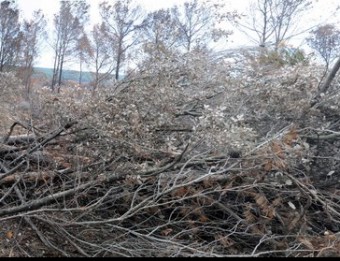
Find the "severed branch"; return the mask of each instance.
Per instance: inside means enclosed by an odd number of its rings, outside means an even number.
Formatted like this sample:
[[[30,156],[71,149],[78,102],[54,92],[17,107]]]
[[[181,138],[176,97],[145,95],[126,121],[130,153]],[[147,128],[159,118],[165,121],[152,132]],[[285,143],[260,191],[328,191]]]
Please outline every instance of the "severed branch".
[[[53,171],[43,171],[39,172],[27,172],[14,174],[6,177],[1,180],[0,181],[0,185],[5,184],[10,184],[15,182],[21,179],[22,180],[26,183],[27,182],[32,181],[30,182],[35,182],[41,180],[48,181],[46,180],[51,180],[55,177],[57,173]]]
[[[14,128],[17,124],[18,125],[24,128],[24,129],[28,129],[28,126],[17,121],[13,123],[10,128],[9,132],[3,139],[2,143],[6,144],[9,138],[14,130]]]
[[[57,137],[63,132],[68,129],[69,129],[77,123],[78,122],[74,121],[66,124],[58,129],[54,131],[53,131],[45,137],[42,137],[40,142],[31,148],[26,151],[27,152],[23,154],[14,159],[10,164],[11,165],[16,165],[13,169],[9,170],[4,173],[0,175],[0,180],[10,175],[16,171],[19,167],[17,166],[21,166],[25,160],[26,157],[31,154],[37,150],[41,148],[49,142]]]
[[[155,129],[156,132],[193,132],[192,128],[184,127],[180,126],[176,127],[178,126],[162,126]]]
[[[11,146],[3,144],[0,144],[0,155],[4,155],[6,154],[15,152],[20,151],[20,148],[14,147],[16,146]]]
[[[340,137],[340,132],[338,132],[327,130],[329,131],[327,132],[331,132],[331,134],[317,135],[301,135],[302,138],[305,138],[311,140],[328,140],[339,139]],[[326,130],[321,131],[323,132],[328,131]]]
[[[29,131],[32,130],[36,132],[41,132],[36,128],[34,127],[18,121],[15,121],[11,126],[9,131],[7,135],[2,138],[2,143],[10,145],[12,145],[20,143],[29,143],[33,142],[36,138],[36,136],[35,134],[29,135],[23,135],[15,136],[18,138],[12,138],[11,135],[13,132],[16,125],[20,126],[25,129]]]
[[[58,199],[66,197],[73,195],[78,192],[87,188],[94,185],[96,183],[93,181],[86,183],[75,188],[70,189],[68,190],[53,194],[43,198],[30,201],[15,207],[3,209],[4,210],[0,210],[0,216],[3,216],[11,214],[16,214],[25,211],[37,209],[42,206],[47,205],[51,203],[56,201]]]
[[[40,231],[35,225],[32,221],[30,217],[26,216],[24,216],[24,219],[31,227],[37,234],[40,240],[48,247],[54,248],[62,253],[66,256],[68,256],[65,252],[52,244]],[[14,190],[18,197],[22,205],[23,205],[27,202],[26,201],[23,195],[17,185],[16,183],[14,186]]]
[[[19,145],[32,143],[38,138],[33,134],[29,134],[31,135],[20,135],[8,137],[9,136],[4,137],[4,142],[2,143],[9,145]]]
[[[39,208],[42,206],[50,204],[57,201],[56,200],[68,197],[74,195],[79,192],[87,189],[93,186],[104,183],[109,183],[118,180],[120,180],[126,176],[126,174],[118,174],[112,173],[114,174],[108,175],[106,178],[105,175],[101,175],[97,176],[97,179],[88,182],[73,188],[64,191],[49,195],[45,197],[27,202],[21,205],[10,208],[0,210],[0,216],[10,215],[11,214],[15,214],[26,211],[30,210],[34,210]]]
[[[186,116],[199,117],[203,116],[201,115],[203,114],[195,111],[183,111],[185,112],[175,114],[175,117]]]
[[[328,140],[339,139],[340,137],[340,133],[335,133],[327,135],[313,136],[301,135],[301,137],[311,140]]]
[[[180,155],[179,155],[170,163],[169,164],[162,167],[161,168],[153,169],[140,173],[138,173],[138,175],[143,176],[154,176],[159,174],[167,170],[172,168],[173,167],[179,162],[180,162],[183,156],[187,150],[189,146],[189,144],[186,145],[186,146]]]

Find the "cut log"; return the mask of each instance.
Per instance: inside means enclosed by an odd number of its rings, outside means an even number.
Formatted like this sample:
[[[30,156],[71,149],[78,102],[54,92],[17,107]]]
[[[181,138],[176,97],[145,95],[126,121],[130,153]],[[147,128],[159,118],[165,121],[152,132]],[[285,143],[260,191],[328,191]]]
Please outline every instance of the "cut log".
[[[36,136],[33,134],[29,134],[31,135],[21,135],[13,136],[9,137],[5,143],[7,145],[17,145],[28,144],[32,143],[36,140]],[[1,137],[0,140],[2,140],[5,138]]]
[[[19,173],[13,174],[4,178],[0,180],[0,185],[2,185],[6,184],[6,185],[15,183],[17,180],[22,179],[25,183],[28,182],[37,182],[42,181],[47,182],[51,180],[56,176],[56,172],[52,171],[43,171],[39,172],[35,172]]]
[[[9,146],[4,144],[0,144],[0,156],[6,154],[16,152],[20,150],[19,148],[13,146]]]

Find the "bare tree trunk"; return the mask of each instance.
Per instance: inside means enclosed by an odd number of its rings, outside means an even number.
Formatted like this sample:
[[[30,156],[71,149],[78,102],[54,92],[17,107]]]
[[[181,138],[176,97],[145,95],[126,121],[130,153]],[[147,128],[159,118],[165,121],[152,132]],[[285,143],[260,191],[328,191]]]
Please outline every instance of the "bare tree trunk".
[[[117,58],[116,67],[115,74],[115,78],[118,82],[119,78],[119,74],[121,61],[121,52],[119,51]]]
[[[3,72],[4,70],[4,56],[2,51],[1,55],[0,70],[0,72]]]
[[[336,74],[340,68],[340,56],[338,59],[331,70],[327,76],[325,81],[324,84],[322,84],[316,96],[312,101],[311,103],[311,107],[315,106],[320,100],[321,96],[321,93],[325,93],[329,88],[336,75]]]
[[[94,91],[95,90],[97,90],[99,86],[99,70],[96,70],[95,81]]]
[[[59,73],[58,86],[58,94],[60,91],[60,89],[62,81],[63,64],[64,62],[64,55],[61,56],[60,65]]]
[[[34,68],[30,67],[26,69],[26,73],[24,81],[26,92],[27,98],[30,94],[31,90],[32,79],[33,69]]]
[[[51,86],[52,92],[54,92],[57,79],[58,72],[59,66],[59,55],[57,51],[55,54],[54,66],[53,70],[52,81]]]
[[[79,71],[80,69],[79,74],[79,85],[83,84],[82,83],[82,60],[80,60],[80,66]]]

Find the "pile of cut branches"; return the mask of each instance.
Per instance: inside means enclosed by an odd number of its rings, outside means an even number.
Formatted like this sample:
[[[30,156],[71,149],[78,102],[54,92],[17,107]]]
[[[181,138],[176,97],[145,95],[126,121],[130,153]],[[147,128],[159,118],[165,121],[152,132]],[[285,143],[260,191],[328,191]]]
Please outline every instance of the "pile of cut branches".
[[[90,146],[71,155],[70,150],[87,142],[79,139],[87,130],[75,121],[71,121],[47,134],[16,122],[2,139],[0,153],[1,164],[0,185],[1,198],[0,217],[3,235],[7,239],[2,242],[3,255],[32,256],[203,256],[314,256],[339,255],[340,239],[336,233],[340,218],[338,184],[324,188],[315,188],[305,166],[301,166],[301,162],[306,162],[311,158],[309,145],[301,138],[303,131],[289,126],[256,147],[246,155],[234,157],[224,154],[214,155],[209,152],[192,155],[191,151],[197,144],[188,144],[180,154],[156,166],[149,166],[146,159],[139,159],[122,155],[109,158],[91,156]],[[15,128],[25,128],[28,134],[16,136],[12,133]]]
[[[80,89],[62,88],[59,95],[43,88],[32,92],[28,103],[12,92],[13,76],[7,74],[8,80],[0,89],[3,103],[0,113],[1,130],[0,145],[0,248],[2,256],[106,256],[125,257],[200,256],[204,257],[245,256],[303,257],[312,256],[339,256],[340,243],[339,168],[339,108],[336,99],[329,105],[310,107],[310,99],[317,88],[316,81],[306,73],[308,67],[286,68],[261,74],[246,73],[242,78],[225,76],[226,66],[225,61],[195,56],[180,63],[172,63],[139,72],[109,88],[93,92]],[[188,61],[193,61],[189,70],[185,71]]]

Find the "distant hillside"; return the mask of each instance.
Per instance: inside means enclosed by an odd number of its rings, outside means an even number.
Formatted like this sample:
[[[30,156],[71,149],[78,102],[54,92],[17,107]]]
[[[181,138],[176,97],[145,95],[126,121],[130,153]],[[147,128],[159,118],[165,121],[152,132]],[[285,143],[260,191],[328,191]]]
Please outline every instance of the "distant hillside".
[[[43,74],[48,80],[52,80],[53,70],[52,68],[36,67],[35,66],[33,77],[38,77],[42,75]],[[63,70],[62,79],[64,81],[73,81],[78,82],[79,80],[79,71],[71,70]],[[92,73],[90,72],[82,72],[82,83],[88,83],[92,81]]]

